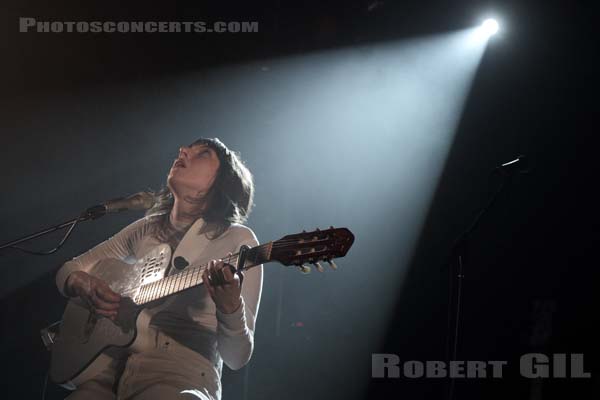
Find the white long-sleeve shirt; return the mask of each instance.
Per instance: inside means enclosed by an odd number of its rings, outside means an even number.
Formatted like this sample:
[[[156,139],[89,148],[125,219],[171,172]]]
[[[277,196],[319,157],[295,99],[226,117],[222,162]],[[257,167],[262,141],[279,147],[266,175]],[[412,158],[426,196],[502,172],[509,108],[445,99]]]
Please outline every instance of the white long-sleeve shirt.
[[[245,272],[242,288],[242,306],[236,311],[230,314],[224,314],[217,310],[215,305],[204,285],[186,291],[170,297],[165,303],[153,309],[153,315],[147,332],[139,332],[132,351],[143,352],[145,348],[143,337],[149,338],[153,336],[153,330],[158,330],[172,337],[178,342],[200,354],[212,363],[220,374],[223,362],[232,369],[239,369],[249,361],[253,351],[255,323],[261,296],[263,273],[261,265]],[[78,270],[89,272],[99,260],[110,258],[124,260],[132,258],[139,259],[159,243],[149,232],[149,224],[153,215],[136,221],[123,229],[114,236],[83,254],[65,263],[59,270],[56,276],[56,284],[63,295],[66,281],[70,273]],[[213,259],[223,258],[230,253],[236,253],[242,245],[257,246],[258,242],[252,230],[243,225],[233,224],[218,238],[211,240],[204,234],[198,234],[205,223],[200,217],[188,230],[173,253],[172,260],[179,256],[183,257],[191,265],[203,264]]]

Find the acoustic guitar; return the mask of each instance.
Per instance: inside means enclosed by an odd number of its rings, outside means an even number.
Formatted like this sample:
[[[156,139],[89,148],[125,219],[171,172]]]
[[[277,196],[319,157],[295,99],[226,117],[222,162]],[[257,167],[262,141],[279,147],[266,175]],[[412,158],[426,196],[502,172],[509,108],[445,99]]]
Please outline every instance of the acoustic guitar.
[[[153,249],[133,265],[114,259],[104,260],[96,264],[90,273],[106,281],[110,287],[122,296],[117,316],[114,321],[97,314],[80,298],[71,298],[65,309],[59,329],[51,348],[51,363],[49,375],[53,382],[72,388],[90,377],[110,362],[114,353],[127,352],[139,332],[149,325],[151,315],[146,311],[166,298],[203,284],[202,275],[208,264],[188,266],[181,271],[169,267],[171,260],[170,245],[162,244]],[[259,265],[275,261],[287,266],[295,266],[305,273],[310,272],[310,263],[322,273],[321,261],[335,269],[334,258],[344,257],[354,242],[354,235],[346,228],[332,228],[288,235],[280,239],[253,247],[243,246],[238,253],[224,256],[223,260],[231,265],[235,271],[245,271]]]

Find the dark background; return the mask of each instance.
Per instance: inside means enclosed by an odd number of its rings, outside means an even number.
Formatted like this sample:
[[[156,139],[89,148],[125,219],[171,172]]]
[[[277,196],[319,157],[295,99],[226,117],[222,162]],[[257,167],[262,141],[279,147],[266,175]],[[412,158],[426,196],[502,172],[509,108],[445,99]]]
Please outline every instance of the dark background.
[[[0,199],[0,241],[6,241],[68,218],[86,206],[130,192],[138,174],[154,165],[144,155],[157,153],[164,142],[156,143],[144,135],[145,124],[154,124],[162,104],[152,105],[133,122],[121,117],[106,121],[105,116],[134,110],[139,105],[136,98],[122,98],[112,105],[110,87],[138,83],[151,93],[161,89],[147,82],[194,70],[206,70],[221,65],[442,32],[471,26],[481,12],[497,9],[510,22],[511,38],[486,49],[462,117],[459,129],[407,275],[382,342],[370,334],[369,315],[351,320],[342,318],[361,302],[362,289],[329,292],[312,278],[308,284],[291,284],[298,276],[275,269],[267,271],[255,356],[249,368],[224,375],[224,398],[409,398],[442,399],[446,382],[423,379],[370,379],[371,353],[396,353],[404,360],[441,360],[445,359],[449,270],[445,265],[453,242],[499,183],[499,176],[488,177],[490,169],[521,154],[528,154],[532,171],[517,177],[470,239],[464,285],[459,360],[508,360],[504,380],[457,381],[455,398],[529,398],[531,380],[518,377],[518,358],[526,352],[584,353],[586,370],[593,372],[591,380],[555,379],[543,381],[543,400],[598,392],[597,314],[596,303],[598,225],[596,217],[596,174],[597,94],[594,87],[597,17],[590,2],[558,1],[515,1],[493,2],[455,1],[383,2],[369,12],[370,1],[293,2],[270,1],[259,4],[131,5],[125,6],[30,2],[7,5],[2,40],[2,195]],[[60,318],[64,303],[54,287],[53,275],[57,266],[105,238],[136,217],[128,213],[79,227],[76,235],[59,254],[43,259],[5,250],[0,257],[2,300],[2,396],[40,399],[48,358],[37,335],[40,328]],[[260,33],[249,35],[74,35],[18,33],[18,16],[30,16],[48,20],[259,20]],[[382,225],[379,234],[362,241],[361,249],[340,263],[377,282],[378,268],[394,268],[394,230]],[[284,200],[277,209],[282,215],[268,219],[269,209],[259,204],[250,224],[263,240],[311,226],[298,226]],[[551,311],[545,316],[547,340],[532,345],[532,331],[540,319],[537,304]],[[143,185],[161,185],[163,173],[148,173]],[[46,398],[63,398],[67,392],[50,384]],[[252,165],[258,178],[262,168],[277,168],[276,162],[262,164],[257,158]],[[262,198],[282,196],[264,181]],[[318,303],[318,313],[301,311],[307,302]],[[337,216],[336,224],[351,226],[350,216]],[[366,301],[376,314],[378,305],[375,296]],[[367,203],[356,214],[369,214]],[[166,166],[172,152],[158,161]],[[276,313],[281,305],[283,323]]]

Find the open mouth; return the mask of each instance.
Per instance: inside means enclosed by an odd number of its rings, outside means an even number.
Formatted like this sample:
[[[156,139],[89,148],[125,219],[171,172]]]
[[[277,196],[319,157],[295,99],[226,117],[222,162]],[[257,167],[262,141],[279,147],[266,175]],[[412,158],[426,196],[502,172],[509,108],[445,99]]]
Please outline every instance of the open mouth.
[[[174,167],[178,167],[185,168],[185,164],[184,163],[181,159],[177,159],[174,164]]]

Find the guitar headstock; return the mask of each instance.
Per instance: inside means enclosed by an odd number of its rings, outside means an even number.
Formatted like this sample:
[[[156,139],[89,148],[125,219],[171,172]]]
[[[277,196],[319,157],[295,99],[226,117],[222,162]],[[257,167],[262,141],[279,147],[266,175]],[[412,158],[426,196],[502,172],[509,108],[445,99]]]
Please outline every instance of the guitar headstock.
[[[334,269],[337,267],[333,261],[334,258],[344,257],[354,242],[354,236],[350,230],[346,228],[335,228],[331,227],[326,230],[318,230],[288,235],[278,240],[274,241],[270,256],[271,260],[277,261],[286,266],[294,265],[299,267],[305,273],[310,272],[310,267],[303,264],[313,264],[321,273],[323,269],[320,264],[321,260],[327,262]]]

